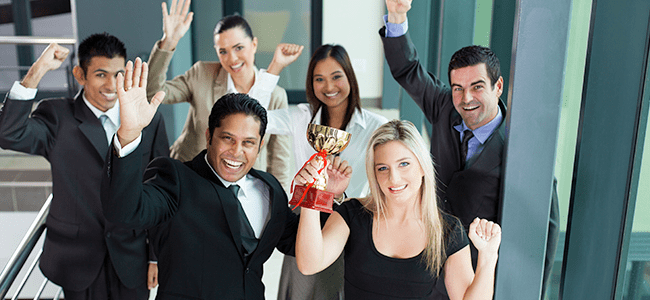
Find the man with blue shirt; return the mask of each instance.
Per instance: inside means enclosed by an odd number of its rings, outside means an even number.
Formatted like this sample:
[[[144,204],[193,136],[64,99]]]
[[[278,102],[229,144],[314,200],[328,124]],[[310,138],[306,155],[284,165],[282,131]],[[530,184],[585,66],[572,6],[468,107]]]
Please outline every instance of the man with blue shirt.
[[[431,153],[436,164],[438,195],[441,207],[447,212],[458,217],[467,229],[472,220],[477,217],[496,222],[500,220],[502,163],[505,134],[505,105],[499,98],[503,91],[503,80],[501,76],[499,60],[489,48],[478,46],[464,47],[453,54],[448,67],[449,87],[427,71],[420,63],[415,48],[408,34],[407,12],[411,6],[411,0],[386,0],[388,15],[384,17],[385,26],[380,31],[386,58],[394,78],[416,102],[432,125],[431,140]],[[544,281],[546,282],[552,266],[557,240],[558,204],[554,191],[550,221]],[[476,267],[477,252],[472,245],[471,250],[473,263]]]

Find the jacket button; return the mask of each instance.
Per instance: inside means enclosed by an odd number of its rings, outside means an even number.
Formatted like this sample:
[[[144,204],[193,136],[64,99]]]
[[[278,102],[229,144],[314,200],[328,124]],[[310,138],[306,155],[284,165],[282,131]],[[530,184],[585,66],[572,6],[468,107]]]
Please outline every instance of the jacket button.
[[[248,274],[250,270],[249,268],[246,268],[245,271],[246,274]]]
[[[448,202],[448,198],[445,197],[444,200],[445,204],[446,203]]]
[[[109,231],[106,235],[106,238],[110,238],[111,237],[111,233]]]

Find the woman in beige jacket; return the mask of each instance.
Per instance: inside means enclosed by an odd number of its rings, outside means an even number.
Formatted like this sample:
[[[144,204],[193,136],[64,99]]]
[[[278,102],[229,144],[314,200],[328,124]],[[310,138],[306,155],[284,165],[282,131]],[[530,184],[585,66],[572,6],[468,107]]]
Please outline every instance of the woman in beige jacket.
[[[279,78],[279,71],[274,72],[271,65],[268,70],[258,70],[254,64],[257,42],[247,22],[240,16],[227,16],[220,20],[215,29],[214,38],[215,49],[219,58],[219,62],[198,61],[185,73],[167,81],[166,74],[177,43],[187,31],[192,20],[193,13],[188,11],[190,0],[180,0],[171,2],[169,13],[165,2],[162,3],[163,17],[163,38],[154,45],[149,60],[149,71],[147,93],[151,96],[158,91],[165,91],[166,95],[163,103],[170,104],[188,102],[190,106],[186,122],[181,134],[171,147],[170,151],[171,157],[183,161],[190,160],[207,146],[205,134],[208,127],[207,122],[210,111],[215,102],[226,93],[245,93],[256,99],[268,110],[288,108],[287,95],[284,89],[276,85]],[[292,177],[291,171],[290,136],[266,135],[254,168],[269,172],[274,175],[287,191]]]

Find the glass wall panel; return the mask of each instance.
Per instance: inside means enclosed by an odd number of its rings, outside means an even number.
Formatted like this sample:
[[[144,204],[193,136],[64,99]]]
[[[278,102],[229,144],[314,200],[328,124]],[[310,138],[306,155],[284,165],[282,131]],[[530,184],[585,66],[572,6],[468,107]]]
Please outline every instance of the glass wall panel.
[[[635,205],[633,218],[632,232],[630,237],[625,270],[625,279],[623,283],[623,300],[643,300],[650,299],[650,190],[650,159],[650,139],[647,134],[650,133],[650,122],[648,122],[645,128],[639,130],[645,130],[645,141],[639,141],[644,143]]]
[[[560,212],[560,234],[553,268],[546,295],[546,299],[558,299],[564,248],[564,243],[566,231],[575,156],[578,124],[580,115],[580,108],[586,58],[586,52],[589,30],[589,23],[591,11],[591,0],[574,0],[571,18],[563,98],[558,138],[555,169],[555,176],[558,182],[558,192]]]
[[[304,45],[303,54],[291,65],[282,72],[278,85],[288,90],[304,90],[306,74],[312,49],[310,49],[311,39],[311,0],[288,0],[266,1],[249,1],[243,0],[243,15],[252,27],[253,33],[258,39],[258,44],[256,58],[256,65],[260,68],[266,68],[272,59],[275,48],[280,42]]]

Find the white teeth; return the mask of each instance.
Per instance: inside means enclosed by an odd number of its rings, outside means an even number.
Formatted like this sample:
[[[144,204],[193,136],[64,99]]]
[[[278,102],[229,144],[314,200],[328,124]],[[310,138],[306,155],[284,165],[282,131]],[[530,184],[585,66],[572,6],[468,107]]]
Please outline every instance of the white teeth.
[[[473,106],[471,107],[465,107],[462,109],[467,110],[472,110],[478,108],[478,106]]]
[[[107,98],[112,99],[116,97],[116,93],[101,93]]]
[[[337,95],[339,93],[337,92],[329,94],[326,93],[325,95],[328,97],[333,97]]]
[[[243,62],[240,63],[236,65],[230,67],[233,69],[237,69],[243,66]]]
[[[393,188],[389,188],[389,190],[394,191],[399,191],[405,189],[407,185],[402,185],[404,186]]]
[[[225,159],[224,160],[229,167],[236,168],[240,167],[243,163],[244,162],[239,162],[231,160]]]

